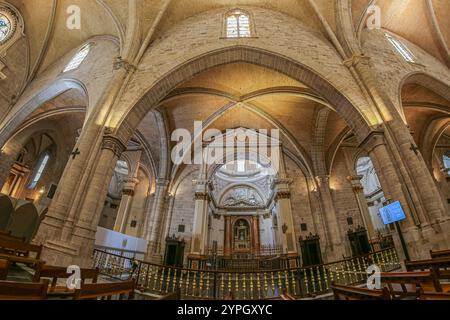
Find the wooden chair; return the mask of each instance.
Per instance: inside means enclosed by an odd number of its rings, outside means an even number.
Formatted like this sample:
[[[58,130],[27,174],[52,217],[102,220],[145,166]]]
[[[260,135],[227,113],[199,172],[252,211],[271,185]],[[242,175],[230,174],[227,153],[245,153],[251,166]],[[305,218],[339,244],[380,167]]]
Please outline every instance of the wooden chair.
[[[442,288],[439,281],[433,272],[429,271],[422,272],[407,272],[385,273],[380,274],[382,285],[386,286],[392,299],[404,299],[410,297],[417,298],[421,289],[426,291],[435,292],[442,292]]]
[[[71,296],[75,294],[75,290],[71,290],[66,286],[57,286],[58,279],[65,279],[69,278],[72,274],[67,273],[67,268],[61,267],[43,265],[45,264],[41,264],[37,269],[32,282],[39,282],[43,278],[50,278],[51,282],[48,291],[48,297],[59,297],[61,298]],[[95,269],[80,269],[81,273],[80,276],[82,285],[88,280],[93,284],[97,283],[99,272],[99,268]]]
[[[436,251],[430,250],[430,255],[431,259],[442,258],[450,257],[450,250],[444,250]]]
[[[124,295],[128,295],[128,300],[134,299],[134,292],[135,284],[134,280],[129,280],[131,281],[126,281],[110,283],[94,284],[83,284],[80,289],[75,291],[74,298],[76,300],[96,300],[99,298],[110,300],[115,296],[119,295],[119,300],[124,300]]]
[[[0,280],[6,280],[7,278],[8,273],[10,264],[8,259],[0,259]]]
[[[18,282],[4,281],[0,281],[0,300],[43,300],[47,299],[48,280],[40,283],[30,283]]]
[[[365,288],[354,287],[352,286],[340,285],[333,283],[331,286],[334,294],[335,300],[391,300],[391,298],[387,288],[383,288],[382,290],[373,290]]]
[[[8,259],[13,262],[23,263],[32,266],[37,266],[40,262],[40,257],[42,250],[42,246],[35,245],[26,243],[22,241],[0,237],[0,258]],[[31,254],[34,254],[34,257],[31,257]]]

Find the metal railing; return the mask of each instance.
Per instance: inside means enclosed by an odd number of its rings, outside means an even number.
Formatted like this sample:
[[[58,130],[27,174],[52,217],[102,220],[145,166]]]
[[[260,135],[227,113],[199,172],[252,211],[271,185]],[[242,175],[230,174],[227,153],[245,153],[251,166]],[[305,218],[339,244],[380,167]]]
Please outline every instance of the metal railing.
[[[180,292],[182,297],[189,299],[239,299],[250,300],[277,299],[284,291],[299,298],[311,297],[330,292],[330,286],[332,282],[349,285],[366,282],[368,276],[366,272],[369,265],[375,264],[384,272],[392,271],[400,268],[399,260],[394,248],[390,248],[363,256],[351,258],[336,262],[309,267],[248,272],[237,272],[197,270],[158,265],[142,261],[138,261],[96,250],[94,254],[94,262],[102,274],[121,279],[133,277],[136,281],[136,286],[139,290],[163,295],[174,292]]]

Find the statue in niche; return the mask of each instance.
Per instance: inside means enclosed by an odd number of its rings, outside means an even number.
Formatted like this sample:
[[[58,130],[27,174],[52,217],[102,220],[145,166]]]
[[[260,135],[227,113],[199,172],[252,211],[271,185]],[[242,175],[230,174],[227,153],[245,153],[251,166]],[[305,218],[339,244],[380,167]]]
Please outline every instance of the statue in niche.
[[[244,220],[240,220],[235,224],[234,231],[234,245],[235,249],[249,249],[250,247],[250,228],[248,222]]]

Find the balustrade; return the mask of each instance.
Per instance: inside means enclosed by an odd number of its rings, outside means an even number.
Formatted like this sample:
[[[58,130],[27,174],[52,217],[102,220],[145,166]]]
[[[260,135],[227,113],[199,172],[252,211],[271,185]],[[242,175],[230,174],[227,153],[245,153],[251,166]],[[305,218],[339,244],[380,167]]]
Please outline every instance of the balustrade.
[[[369,265],[376,264],[384,273],[400,268],[398,257],[394,249],[390,248],[363,256],[345,259],[341,261],[309,267],[271,270],[256,270],[252,272],[239,272],[211,270],[197,270],[158,265],[140,261],[98,250],[94,250],[94,266],[99,268],[101,274],[121,279],[132,278],[136,279],[136,288],[141,291],[163,294],[171,293],[179,291],[183,297],[191,299],[225,299],[231,295],[236,299],[253,300],[279,298],[284,291],[296,297],[307,297],[323,294],[330,291],[330,284],[333,282],[346,285],[361,283],[367,280],[366,270]]]

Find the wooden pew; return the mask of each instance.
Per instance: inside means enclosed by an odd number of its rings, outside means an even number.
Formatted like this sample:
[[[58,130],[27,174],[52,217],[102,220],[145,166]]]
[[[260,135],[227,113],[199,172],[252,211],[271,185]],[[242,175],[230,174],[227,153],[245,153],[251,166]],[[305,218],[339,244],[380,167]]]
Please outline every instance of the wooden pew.
[[[436,251],[430,250],[430,255],[431,259],[442,258],[450,257],[450,250],[444,250]]]
[[[334,282],[331,286],[334,294],[335,300],[391,300],[391,298],[387,288],[383,288],[382,290],[373,290],[365,288],[361,288],[357,287],[342,285],[334,284]]]
[[[50,278],[51,282],[48,291],[48,297],[59,297],[61,298],[75,295],[75,290],[69,289],[66,285],[62,286],[57,286],[58,279],[65,279],[69,278],[72,274],[67,273],[67,268],[61,267],[43,265],[45,264],[41,264],[37,269],[32,282],[39,282],[43,278]],[[88,280],[92,283],[97,283],[99,272],[99,268],[95,269],[80,269],[81,273],[80,276],[82,285]]]
[[[386,286],[392,299],[404,299],[410,297],[417,298],[421,289],[426,291],[435,292],[442,292],[442,287],[438,279],[432,271],[424,271],[422,272],[405,272],[383,273],[380,274],[382,286]]]
[[[30,283],[18,282],[4,281],[0,281],[0,300],[43,300],[47,299],[48,280],[40,283]]]
[[[8,259],[11,262],[15,262],[22,263],[33,266],[38,266],[41,262],[40,257],[42,250],[42,246],[34,245],[23,242],[18,240],[8,239],[0,237],[0,258]],[[29,256],[34,252],[34,257]]]
[[[7,278],[9,267],[10,264],[8,259],[0,259],[0,280],[6,280]]]
[[[405,266],[407,271],[428,270],[432,271],[438,280],[446,279],[446,280],[450,279],[450,257],[442,257],[444,258],[439,258],[427,260],[411,261],[405,261]],[[442,288],[442,292],[446,293],[450,291],[450,284],[441,284]]]
[[[96,300],[99,298],[111,300],[113,296],[118,295],[120,300],[123,300],[124,295],[128,295],[128,300],[134,299],[134,293],[135,283],[133,279],[129,281],[124,281],[111,283],[93,284],[83,284],[80,289],[75,291],[74,298],[76,300]]]

